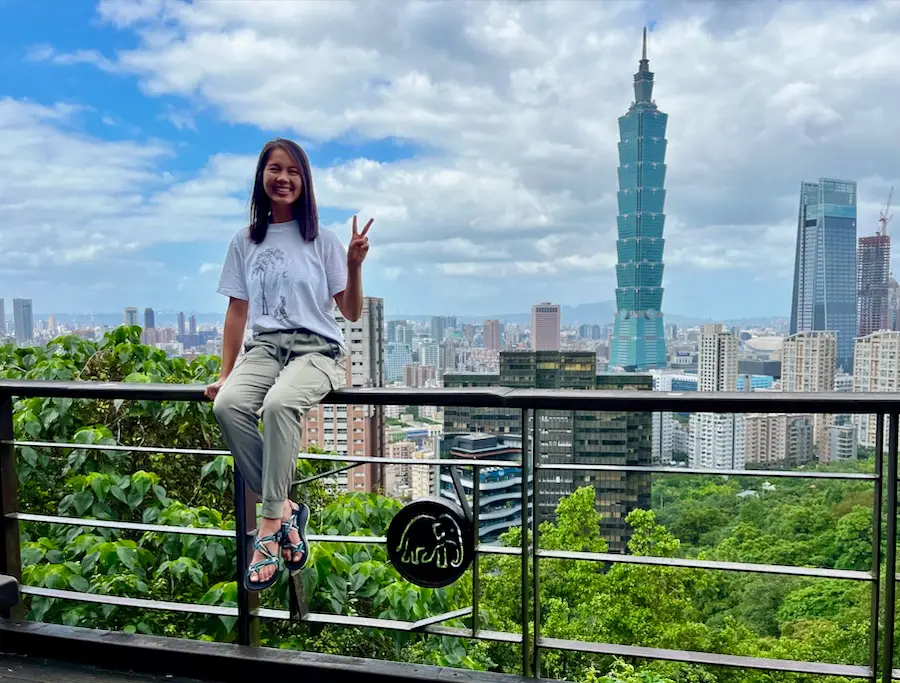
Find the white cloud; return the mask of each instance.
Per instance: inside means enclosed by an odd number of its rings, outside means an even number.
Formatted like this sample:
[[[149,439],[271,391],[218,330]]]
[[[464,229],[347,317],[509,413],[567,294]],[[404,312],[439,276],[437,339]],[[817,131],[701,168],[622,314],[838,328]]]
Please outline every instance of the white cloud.
[[[202,275],[212,273],[218,273],[221,269],[221,264],[213,263],[204,263],[200,265],[198,270],[198,274]]]
[[[651,68],[656,72],[655,100],[669,114],[666,255],[667,300],[691,306],[689,280],[768,274],[765,309],[787,310],[799,181],[825,176],[860,179],[860,233],[875,231],[877,211],[892,183],[900,186],[900,121],[894,115],[900,101],[892,46],[900,37],[900,4],[888,2],[625,3],[547,2],[414,3],[241,1],[207,2],[105,0],[98,5],[101,18],[137,37],[137,48],[102,55],[90,44],[69,55],[38,45],[30,58],[61,64],[86,62],[138,78],[148,96],[182,96],[186,106],[167,109],[175,125],[203,124],[188,111],[293,135],[318,147],[330,140],[400,139],[426,150],[414,158],[388,163],[367,159],[345,160],[318,170],[315,178],[320,205],[374,216],[372,260],[387,282],[419,269],[437,286],[465,278],[505,278],[524,297],[540,286],[569,294],[569,301],[609,299],[614,285],[617,117],[629,106],[641,25],[652,15],[659,22],[650,37]],[[63,151],[71,144],[104,155],[110,144],[131,145],[135,153],[115,168],[92,170],[61,181],[79,201],[86,230],[99,230],[115,244],[130,241],[184,241],[228,234],[244,215],[253,159],[221,155],[193,178],[164,179],[154,170],[168,150],[155,144],[115,143],[60,137],[52,126],[72,115],[63,108],[8,103],[0,115],[0,137],[11,125],[48,132]],[[28,198],[40,182],[24,170],[10,196]],[[103,228],[108,216],[126,207],[121,228]],[[13,218],[33,215],[33,204],[14,211]],[[592,287],[571,285],[594,274]],[[191,216],[190,231],[176,219]],[[45,220],[47,230],[58,230],[59,223]]]

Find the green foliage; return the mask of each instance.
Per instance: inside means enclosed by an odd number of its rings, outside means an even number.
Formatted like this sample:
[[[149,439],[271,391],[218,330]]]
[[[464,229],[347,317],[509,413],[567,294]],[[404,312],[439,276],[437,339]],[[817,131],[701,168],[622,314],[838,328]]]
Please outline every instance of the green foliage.
[[[541,562],[541,633],[544,637],[862,665],[867,653],[869,586],[850,582],[545,558]],[[233,459],[224,454],[207,459],[152,450],[163,447],[224,449],[208,402],[98,401],[36,398],[16,402],[14,423],[17,440],[70,442],[70,449],[21,446],[18,459],[21,509],[45,514],[233,531]],[[652,511],[636,510],[629,515],[632,555],[830,567],[870,570],[872,485],[868,482],[779,479],[774,487],[750,478],[671,477],[654,480]],[[23,523],[22,531],[23,582],[44,588],[230,607],[236,606],[234,535],[140,533],[114,528]],[[471,605],[471,576],[441,590],[419,589],[400,579],[381,544],[316,542],[301,576],[313,612],[410,621]],[[98,343],[62,336],[42,348],[0,347],[0,378],[182,383],[208,383],[218,375],[219,359],[203,356],[189,363],[140,344],[140,329],[123,327],[109,333]],[[264,620],[263,643],[271,646],[473,669],[519,672],[522,651],[511,644],[361,628],[345,628]],[[808,676],[657,662],[622,662],[609,657],[545,649],[542,653],[542,675],[587,683],[812,683]],[[177,614],[33,596],[28,605],[30,620],[229,642],[235,638],[233,617]],[[327,535],[382,536],[401,503],[378,495],[337,494],[320,478],[298,492],[312,506],[311,532]],[[520,556],[492,553],[481,558],[479,629],[521,633]],[[554,521],[541,523],[539,537],[542,549],[606,553],[593,489],[583,488],[559,503]],[[261,598],[266,607],[286,610],[288,589],[285,577]],[[300,460],[297,478],[309,478],[341,464]],[[520,547],[522,530],[514,527],[500,539],[505,546]],[[448,621],[447,626],[472,628],[471,618]],[[853,464],[858,471],[872,471],[871,457]],[[149,447],[141,452],[116,447]]]

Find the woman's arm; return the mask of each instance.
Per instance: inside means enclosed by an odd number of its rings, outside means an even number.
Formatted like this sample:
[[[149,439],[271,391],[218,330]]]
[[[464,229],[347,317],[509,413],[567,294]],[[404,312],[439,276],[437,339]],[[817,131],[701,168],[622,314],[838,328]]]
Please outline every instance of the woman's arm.
[[[223,333],[222,366],[219,380],[224,380],[231,372],[236,362],[243,340],[248,314],[248,301],[236,298],[230,297],[226,315]]]
[[[361,267],[357,266],[348,268],[347,283],[345,290],[335,295],[334,299],[343,317],[352,322],[358,321],[362,313],[363,297]]]

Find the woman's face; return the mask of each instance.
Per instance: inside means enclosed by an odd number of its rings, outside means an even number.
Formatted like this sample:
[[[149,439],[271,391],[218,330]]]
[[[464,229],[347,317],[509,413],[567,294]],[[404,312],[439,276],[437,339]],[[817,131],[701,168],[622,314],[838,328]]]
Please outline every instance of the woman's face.
[[[263,183],[265,191],[273,204],[291,205],[300,197],[302,190],[302,180],[300,170],[289,154],[283,148],[275,147],[269,154],[263,174]]]

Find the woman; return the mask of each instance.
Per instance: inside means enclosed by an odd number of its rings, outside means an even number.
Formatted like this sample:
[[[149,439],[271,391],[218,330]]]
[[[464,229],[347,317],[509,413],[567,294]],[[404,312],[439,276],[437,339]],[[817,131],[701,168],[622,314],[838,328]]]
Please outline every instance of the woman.
[[[217,292],[230,298],[224,326],[221,378],[206,388],[206,396],[214,400],[214,411],[226,442],[245,481],[263,502],[249,571],[243,579],[249,590],[261,590],[275,584],[280,557],[289,570],[301,569],[309,555],[305,532],[310,510],[289,500],[300,444],[300,417],[342,383],[346,350],[341,330],[332,314],[334,303],[347,320],[359,320],[363,301],[361,267],[369,249],[367,234],[372,218],[360,232],[354,215],[351,240],[347,251],[333,232],[320,230],[308,156],[298,144],[281,138],[266,143],[259,157],[251,201],[250,225],[233,236],[223,267]],[[253,334],[239,363],[235,364],[248,321]]]

